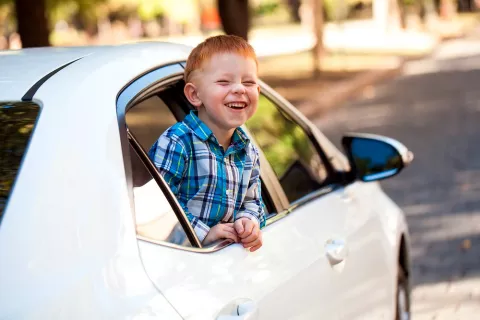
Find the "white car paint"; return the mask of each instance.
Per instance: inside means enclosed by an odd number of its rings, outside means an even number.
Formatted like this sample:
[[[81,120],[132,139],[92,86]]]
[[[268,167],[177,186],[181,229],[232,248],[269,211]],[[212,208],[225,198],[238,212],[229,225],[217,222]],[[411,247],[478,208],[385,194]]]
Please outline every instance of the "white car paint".
[[[40,117],[3,219],[0,234],[0,318],[69,318],[114,319],[147,315],[173,319],[179,316],[152,284],[145,273],[138,252],[135,228],[129,201],[116,114],[116,98],[120,90],[137,75],[156,65],[180,58],[186,58],[187,50],[181,46],[144,44],[137,47],[113,48],[98,52],[95,58],[89,56],[60,71],[41,86],[34,99],[41,107]],[[18,74],[24,74],[23,66],[29,67],[19,59]],[[7,96],[2,88],[2,100]]]
[[[250,253],[238,245],[232,245],[213,253],[190,252],[137,240],[126,178],[117,120],[116,99],[120,91],[140,74],[167,63],[185,60],[190,49],[182,46],[162,43],[144,43],[126,46],[64,49],[60,55],[50,55],[54,49],[39,49],[0,54],[0,70],[9,70],[4,82],[0,82],[0,100],[20,100],[27,90],[43,76],[69,62],[82,57],[47,80],[34,95],[34,101],[41,106],[41,113],[0,227],[0,318],[66,318],[117,319],[121,318],[212,319],[237,299],[248,299],[257,310],[253,319],[355,319],[393,319],[396,269],[401,236],[407,233],[406,223],[400,210],[381,190],[377,183],[358,182],[306,204],[264,229],[264,245],[258,252]],[[332,266],[325,254],[325,243],[330,239],[345,240],[350,252],[345,262]]]
[[[342,293],[338,286],[342,265],[339,271],[332,267],[325,255],[325,242],[329,239],[334,239],[340,237],[345,219],[346,208],[339,192],[333,192],[319,201],[306,204],[299,210],[265,228],[263,234],[264,244],[261,250],[251,253],[236,244],[210,254],[201,254],[171,249],[142,241],[138,245],[148,274],[173,305],[178,306],[179,313],[186,319],[209,319],[218,314],[224,306],[238,298],[252,299],[256,304],[262,319],[299,319],[324,317],[330,319],[336,319],[342,307],[337,299]]]

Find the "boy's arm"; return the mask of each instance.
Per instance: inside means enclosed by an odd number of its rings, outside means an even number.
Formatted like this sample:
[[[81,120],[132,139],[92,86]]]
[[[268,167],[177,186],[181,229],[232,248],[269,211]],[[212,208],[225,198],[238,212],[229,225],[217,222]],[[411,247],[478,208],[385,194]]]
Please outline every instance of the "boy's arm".
[[[186,172],[187,166],[187,153],[182,143],[176,139],[163,134],[151,148],[149,152],[150,157],[177,199],[179,194],[180,184]],[[179,201],[198,238],[202,242],[211,228],[201,221],[195,216],[190,213],[185,205]]]
[[[252,175],[251,175],[247,191],[243,202],[241,206],[239,211],[236,215],[235,220],[242,218],[248,218],[259,223],[260,228],[264,228],[266,220],[261,193],[260,167],[258,151],[255,148],[255,160],[253,164]]]

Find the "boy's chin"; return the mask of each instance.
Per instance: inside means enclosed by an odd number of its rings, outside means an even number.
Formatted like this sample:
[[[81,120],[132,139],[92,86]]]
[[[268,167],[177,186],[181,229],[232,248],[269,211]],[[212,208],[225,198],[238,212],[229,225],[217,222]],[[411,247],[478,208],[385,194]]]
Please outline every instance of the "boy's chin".
[[[240,120],[236,121],[232,119],[231,118],[229,122],[228,120],[227,127],[229,127],[231,129],[235,129],[244,125],[247,119],[245,121],[238,119]]]

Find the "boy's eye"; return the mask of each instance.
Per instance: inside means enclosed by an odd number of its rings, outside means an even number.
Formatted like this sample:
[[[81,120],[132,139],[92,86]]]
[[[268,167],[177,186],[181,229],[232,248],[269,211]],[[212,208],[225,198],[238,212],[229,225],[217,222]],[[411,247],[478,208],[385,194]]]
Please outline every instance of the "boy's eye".
[[[219,80],[215,82],[219,84],[221,85],[225,85],[230,83],[229,82],[228,80]]]
[[[253,86],[257,84],[255,81],[246,81],[244,82],[243,83],[243,84],[249,86]]]

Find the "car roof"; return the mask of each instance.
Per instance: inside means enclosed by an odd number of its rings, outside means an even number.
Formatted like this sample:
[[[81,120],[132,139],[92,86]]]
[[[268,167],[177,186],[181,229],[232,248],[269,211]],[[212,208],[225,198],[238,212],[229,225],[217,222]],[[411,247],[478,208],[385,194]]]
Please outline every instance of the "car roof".
[[[152,51],[157,52],[156,61],[159,65],[172,62],[172,51],[174,51],[178,61],[185,61],[191,48],[185,45],[162,42],[140,42],[135,43],[111,46],[62,47],[27,48],[29,49],[0,51],[0,90],[0,100],[20,100],[26,93],[33,86],[43,78],[69,64],[81,59],[95,60],[100,57],[104,60],[106,54],[112,62],[116,59],[121,60],[122,56]],[[162,55],[162,52],[168,52],[170,53]]]

